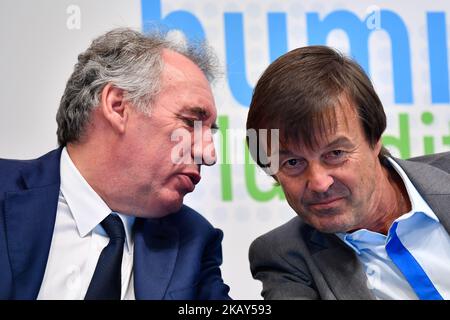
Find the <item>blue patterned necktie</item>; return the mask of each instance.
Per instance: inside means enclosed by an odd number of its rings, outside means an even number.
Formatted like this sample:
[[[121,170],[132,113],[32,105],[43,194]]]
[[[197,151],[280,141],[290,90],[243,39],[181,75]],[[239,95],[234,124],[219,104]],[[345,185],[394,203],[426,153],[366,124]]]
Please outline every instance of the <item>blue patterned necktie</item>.
[[[386,246],[386,251],[388,255],[405,277],[408,282],[417,295],[422,300],[443,300],[443,299],[421,266],[402,243],[398,237],[396,230],[399,223],[395,221],[391,229],[391,238]]]
[[[98,260],[95,270],[85,297],[85,300],[120,300],[121,296],[121,268],[124,244],[125,240],[125,232],[123,224],[120,218],[114,214],[109,214],[101,223],[102,227],[104,228],[110,239],[109,243],[102,251]]]

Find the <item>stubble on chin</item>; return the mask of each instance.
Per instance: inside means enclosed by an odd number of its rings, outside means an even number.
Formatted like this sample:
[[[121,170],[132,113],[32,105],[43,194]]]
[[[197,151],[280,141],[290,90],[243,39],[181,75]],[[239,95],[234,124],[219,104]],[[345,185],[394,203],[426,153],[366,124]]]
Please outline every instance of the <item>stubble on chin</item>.
[[[354,221],[352,213],[341,208],[330,208],[328,209],[324,209],[319,212],[311,211],[303,211],[303,213],[299,215],[306,223],[319,231],[323,233],[331,233],[348,232],[357,223]]]

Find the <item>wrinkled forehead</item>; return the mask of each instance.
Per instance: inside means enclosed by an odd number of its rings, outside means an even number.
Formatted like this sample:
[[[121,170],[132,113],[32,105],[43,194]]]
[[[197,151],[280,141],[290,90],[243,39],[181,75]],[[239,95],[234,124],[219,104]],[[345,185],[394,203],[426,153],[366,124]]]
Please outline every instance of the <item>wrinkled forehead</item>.
[[[182,54],[172,50],[168,49],[163,49],[161,54],[162,58],[163,65],[162,74],[163,81],[169,84],[173,81],[180,81],[193,82],[198,83],[207,87],[210,87],[209,81],[204,73],[196,63],[186,56]]]
[[[185,56],[179,53],[164,48],[162,56],[164,64],[161,76],[161,91],[169,93],[173,99],[179,99],[183,106],[195,107],[197,109],[205,109],[203,113],[216,113],[214,96],[209,82],[206,76],[200,68],[195,63]]]
[[[356,111],[355,107],[344,99],[338,101],[334,104],[315,112],[306,113],[303,118],[288,120],[285,124],[281,123],[278,124],[280,128],[279,133],[279,139],[280,147],[288,149],[295,147],[306,148],[310,150],[315,150],[333,141],[336,136],[344,134],[345,135],[354,129],[361,125],[359,118]]]

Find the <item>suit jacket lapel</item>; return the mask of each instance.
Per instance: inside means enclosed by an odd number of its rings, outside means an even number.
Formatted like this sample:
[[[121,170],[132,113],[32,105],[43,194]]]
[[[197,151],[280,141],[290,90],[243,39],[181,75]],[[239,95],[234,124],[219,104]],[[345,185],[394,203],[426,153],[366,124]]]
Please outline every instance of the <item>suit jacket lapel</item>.
[[[336,299],[340,300],[371,299],[376,299],[369,290],[367,283],[367,278],[361,264],[353,251],[349,248],[339,239],[334,235],[321,233],[315,230],[311,235],[310,241],[315,244],[315,249],[312,256],[317,266],[320,270],[334,295]]]
[[[427,164],[410,161],[395,159],[396,161],[407,174],[411,181],[424,199],[433,210],[448,233],[450,233],[450,177],[448,173],[440,169]]]
[[[158,300],[162,299],[165,295],[174,270],[179,248],[179,235],[177,229],[165,223],[161,220],[149,220],[137,219],[135,224],[134,265],[134,273],[135,271],[134,284],[135,294],[137,299],[143,299]]]
[[[312,254],[314,260],[321,271],[329,286],[337,299],[376,299],[370,291],[367,285],[367,278],[361,264],[353,251],[334,235],[326,234],[321,233],[315,230],[311,235],[310,240],[314,247]],[[439,218],[442,224],[450,234],[450,181],[449,174],[435,167],[422,163],[395,159],[407,174],[414,185]]]
[[[13,278],[14,280],[14,299],[36,299],[44,275],[52,237],[56,214],[59,190],[59,184],[40,189],[36,189],[19,192],[14,192],[8,193],[5,203],[5,211],[6,231]]]
[[[22,170],[22,177],[25,183],[25,190],[7,192],[5,197],[4,208],[6,235],[14,285],[13,294],[13,299],[33,299],[37,297],[44,274],[52,237],[58,201],[60,183],[59,172],[59,162],[61,149],[49,153]]]

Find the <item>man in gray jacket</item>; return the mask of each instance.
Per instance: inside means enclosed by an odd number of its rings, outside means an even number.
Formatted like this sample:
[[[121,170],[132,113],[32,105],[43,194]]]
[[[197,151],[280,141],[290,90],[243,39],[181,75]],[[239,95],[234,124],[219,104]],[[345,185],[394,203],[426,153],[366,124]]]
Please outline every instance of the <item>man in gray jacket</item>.
[[[254,135],[256,142],[249,138],[249,145],[253,158],[282,186],[288,202],[299,216],[255,240],[251,246],[249,255],[253,277],[263,282],[262,296],[267,299],[450,299],[450,293],[450,152],[405,161],[393,158],[381,144],[381,136],[386,127],[386,117],[381,103],[368,77],[356,62],[325,46],[311,46],[296,49],[280,57],[269,66],[258,82],[254,92],[247,120],[247,129],[258,131],[262,129],[269,130],[270,135]],[[279,141],[279,146],[272,142]]]

